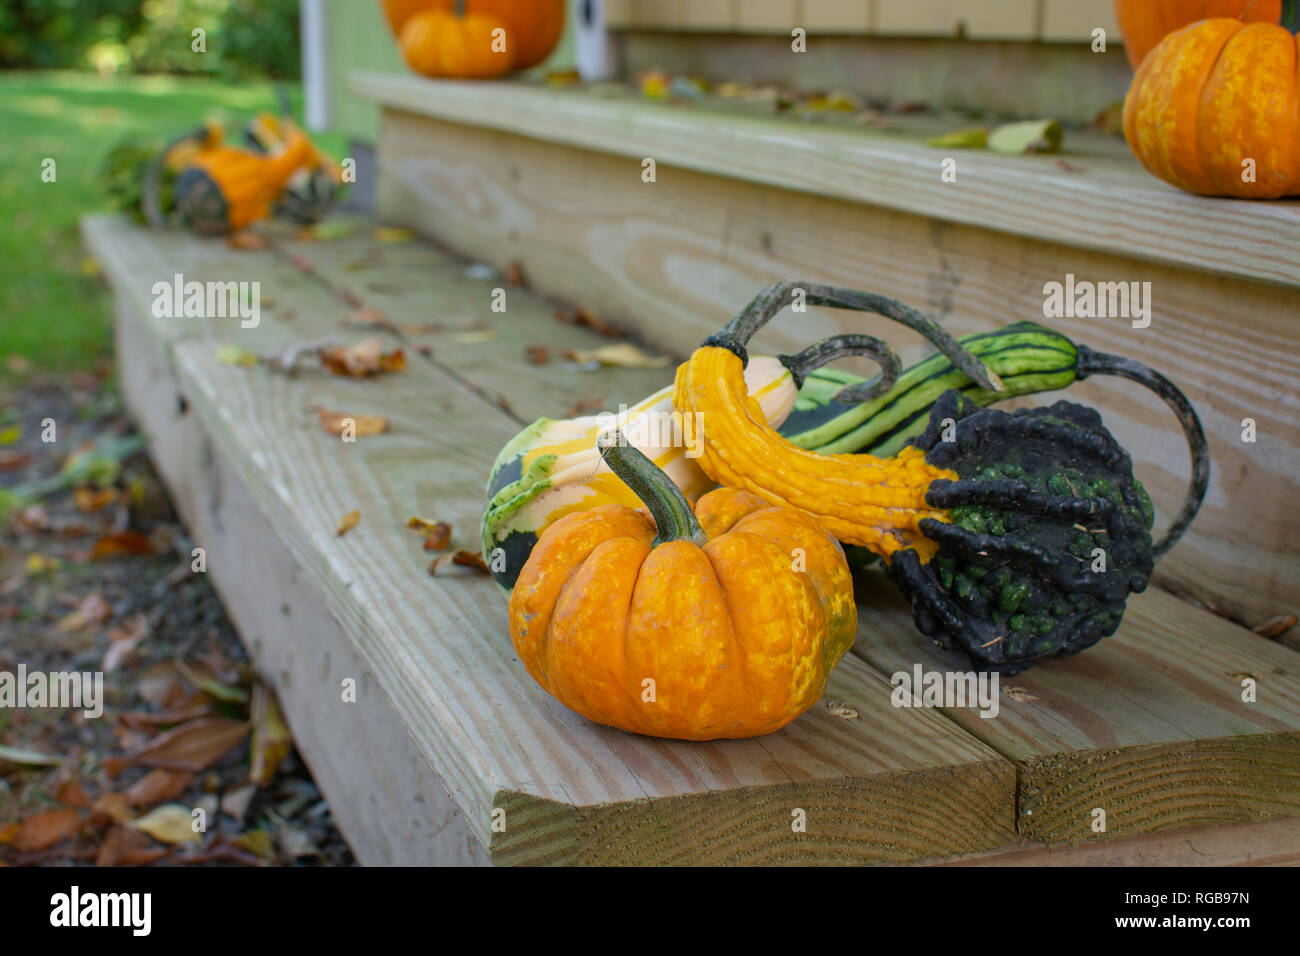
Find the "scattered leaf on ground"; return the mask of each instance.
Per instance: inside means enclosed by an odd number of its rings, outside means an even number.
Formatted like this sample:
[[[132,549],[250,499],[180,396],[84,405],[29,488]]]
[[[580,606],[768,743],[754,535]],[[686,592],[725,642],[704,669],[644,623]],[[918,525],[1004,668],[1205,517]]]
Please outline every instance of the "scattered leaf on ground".
[[[1033,695],[1023,688],[1018,686],[1004,685],[1001,690],[1002,696],[1014,702],[1025,702],[1039,700],[1037,696]]]
[[[24,467],[29,464],[34,460],[34,455],[29,452],[9,450],[0,452],[0,472],[14,470]]]
[[[56,796],[60,803],[73,807],[84,809],[90,809],[93,802],[78,779],[73,778],[64,781],[57,789]]]
[[[194,782],[194,774],[188,771],[161,769],[155,769],[143,776],[123,792],[127,801],[135,807],[146,808],[163,801],[175,799],[187,790]]]
[[[62,633],[68,633],[99,624],[108,619],[113,611],[100,592],[94,591],[83,598],[76,609],[60,620],[56,625],[56,630]]]
[[[424,551],[442,551],[446,549],[450,542],[452,529],[451,525],[446,522],[438,522],[429,532],[422,545]]]
[[[142,766],[198,772],[207,768],[240,743],[249,730],[247,722],[218,717],[194,720],[158,736],[127,756],[105,760],[105,769],[110,769],[109,760],[113,761],[113,767]]]
[[[508,285],[513,286],[522,286],[525,282],[524,274],[522,264],[518,261],[511,261],[507,266],[505,272],[505,278]]]
[[[1062,132],[1059,122],[1048,119],[1012,123],[997,127],[989,134],[987,147],[992,151],[1008,155],[1032,153],[1054,153],[1059,151],[1062,143]]]
[[[264,684],[259,683],[254,686],[250,711],[250,720],[253,726],[250,753],[250,780],[261,786],[269,785],[280,763],[292,747],[292,735],[285,721],[274,692]]]
[[[239,822],[243,822],[252,799],[257,790],[256,784],[249,784],[228,790],[222,795],[219,804],[221,811]]]
[[[1265,621],[1253,628],[1254,633],[1272,639],[1280,637],[1297,624],[1297,619],[1295,615],[1288,614],[1276,616]]]
[[[381,310],[371,307],[362,307],[351,312],[344,318],[343,325],[357,325],[380,328],[391,332],[395,329],[394,325]]]
[[[32,852],[45,849],[76,834],[81,826],[81,814],[74,808],[59,808],[39,813],[21,822],[19,829],[10,842],[18,852]]]
[[[145,613],[137,613],[125,621],[120,627],[110,628],[108,634],[110,645],[104,656],[102,667],[105,672],[112,672],[129,660],[138,645],[152,633]]]
[[[826,707],[829,713],[842,719],[859,719],[859,712],[846,704],[828,699],[826,702]]]
[[[49,557],[36,553],[30,553],[25,560],[25,570],[28,575],[37,576],[57,571],[61,568],[62,562],[56,557]]]
[[[317,411],[322,429],[329,434],[337,436],[341,435],[348,422],[352,422],[354,435],[358,437],[377,435],[388,430],[390,423],[388,419],[380,416],[347,413],[327,410],[320,406],[311,406]]]
[[[73,489],[73,503],[79,511],[89,514],[98,512],[121,497],[115,489],[107,488],[93,489],[89,487],[84,486]]]
[[[355,527],[359,522],[361,518],[361,510],[353,510],[342,517],[339,522],[336,531],[336,536],[342,536]]]
[[[525,357],[530,364],[541,365],[548,364],[550,360],[550,350],[548,346],[544,345],[531,345],[526,348],[525,353]]]
[[[193,827],[194,818],[190,809],[178,804],[164,804],[154,809],[144,816],[128,824],[131,828],[139,830],[161,842],[172,844],[199,842],[202,836]]]
[[[62,758],[41,753],[36,751],[13,747],[0,744],[0,764],[10,763],[28,766],[56,766],[62,762]]]
[[[136,531],[127,528],[127,530],[98,539],[92,549],[90,557],[94,560],[116,555],[151,555],[157,552],[151,539]]]
[[[383,344],[379,337],[369,337],[351,345],[334,347],[320,352],[321,365],[332,374],[351,377],[361,377],[379,373],[401,371],[405,366],[404,351],[400,348],[387,353],[383,351]]]
[[[263,860],[270,863],[276,862],[276,858],[273,840],[267,831],[263,829],[255,829],[243,833],[234,841],[236,846],[246,850]]]
[[[0,428],[0,446],[5,446],[14,444],[21,439],[23,432],[23,428],[21,423],[14,423]]]
[[[117,823],[126,823],[135,817],[128,797],[124,793],[109,792],[101,795],[93,804],[94,811],[104,817]]]

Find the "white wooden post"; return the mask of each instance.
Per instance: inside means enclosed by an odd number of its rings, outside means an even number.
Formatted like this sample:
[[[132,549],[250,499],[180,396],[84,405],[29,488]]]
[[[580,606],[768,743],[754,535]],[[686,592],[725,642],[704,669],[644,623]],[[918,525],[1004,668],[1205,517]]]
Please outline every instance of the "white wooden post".
[[[617,71],[617,51],[606,29],[604,9],[604,0],[572,0],[571,13],[574,35],[574,54],[577,70],[584,81],[604,80],[613,77]]]
[[[326,50],[325,0],[302,0],[300,7],[302,78],[304,93],[304,122],[309,130],[317,131],[327,128],[329,119]]]

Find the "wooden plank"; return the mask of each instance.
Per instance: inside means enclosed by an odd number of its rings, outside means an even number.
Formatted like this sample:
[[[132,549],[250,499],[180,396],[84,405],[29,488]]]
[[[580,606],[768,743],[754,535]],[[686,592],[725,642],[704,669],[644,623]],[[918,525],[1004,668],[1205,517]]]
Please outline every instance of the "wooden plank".
[[[1019,831],[1022,836],[1047,842],[1079,842],[1093,837],[1094,809],[1105,810],[1106,838],[1185,827],[1300,815],[1300,655],[1153,588],[1132,598],[1119,632],[1078,656],[1041,661],[1024,674],[1004,679],[1000,713],[992,719],[966,709],[944,710],[952,719],[1017,764]],[[966,656],[942,651],[916,632],[905,612],[906,606],[880,574],[858,591],[864,622],[854,651],[883,673],[912,672],[917,663],[926,671],[968,671]],[[1256,681],[1256,701],[1244,702],[1242,681],[1247,676]]]
[[[459,808],[414,745],[393,708],[339,626],[304,579],[301,570],[276,539],[242,485],[191,416],[179,413],[180,396],[165,348],[140,321],[140,303],[120,292],[115,330],[122,399],[150,440],[150,453],[191,536],[204,547],[208,571],[257,668],[275,688],[299,752],[328,801],[333,818],[361,863],[377,865],[486,865],[489,859],[481,843],[471,835]],[[356,680],[356,702],[341,704],[342,680]]]
[[[759,740],[695,744],[649,740],[592,725],[545,695],[512,657],[501,596],[487,579],[430,579],[417,538],[402,528],[409,514],[436,516],[462,530],[475,528],[488,463],[517,425],[496,407],[434,364],[415,360],[401,376],[369,381],[339,380],[305,372],[294,377],[221,365],[210,337],[168,342],[190,416],[255,503],[254,519],[268,527],[292,559],[319,606],[338,622],[463,815],[465,825],[496,862],[893,862],[1001,845],[1012,835],[1014,776],[1009,764],[936,713],[894,711],[882,679],[854,657],[836,671],[827,696],[859,712],[849,721],[818,707],[786,730]],[[385,414],[393,422],[391,433],[345,446],[321,432],[304,406],[318,402],[337,409]],[[318,280],[293,294],[293,334],[308,338],[332,331],[337,297]],[[279,258],[261,256],[268,292],[277,296],[302,273]],[[332,676],[309,667],[292,670],[292,682],[324,700],[337,693]],[[363,521],[343,539],[333,531],[340,515],[359,507]],[[808,833],[792,833],[789,820],[795,807],[808,811]],[[328,708],[322,729],[345,741],[348,734]],[[491,813],[506,809],[507,832],[491,833]],[[166,263],[168,236],[148,236],[156,245],[157,262]],[[266,325],[268,338],[286,333],[282,323]],[[140,289],[131,279],[109,275],[126,289]],[[136,291],[136,311],[148,305]]]
[[[382,207],[391,215],[497,266],[521,260],[535,288],[573,300],[628,324],[660,348],[685,354],[767,283],[797,277],[888,294],[927,311],[956,334],[992,329],[1021,318],[1041,321],[1093,347],[1123,353],[1169,374],[1197,406],[1209,436],[1213,466],[1208,500],[1189,533],[1161,565],[1161,576],[1252,624],[1300,609],[1300,557],[1292,544],[1300,519],[1300,400],[1294,345],[1300,302],[1294,290],[1070,247],[663,165],[654,184],[641,182],[639,161],[389,110],[381,143]],[[1187,484],[1184,441],[1163,405],[1127,382],[1104,378],[1072,386],[1069,397],[1098,407],[1111,431],[1134,456],[1138,474],[1153,496],[1164,528]],[[1092,281],[1149,280],[1154,301],[1151,327],[1137,330],[1121,320],[1043,319],[1043,285],[1073,274]],[[796,350],[814,339],[845,330],[870,332],[897,344],[907,362],[921,357],[920,339],[890,323],[854,313],[812,310],[800,316],[784,315],[755,342],[761,351]],[[1258,442],[1242,442],[1245,418],[1257,424]]]
[[[1041,40],[1091,45],[1092,31],[1097,28],[1105,29],[1108,49],[1111,44],[1118,46],[1122,43],[1121,33],[1115,17],[1113,0],[1043,0],[1043,26]]]
[[[876,0],[876,32],[883,34],[908,35],[935,35],[950,36],[958,34],[974,39],[1036,39],[1038,34],[1038,0],[999,0],[995,2],[970,2],[966,0]]]
[[[801,0],[738,0],[735,17],[735,28],[738,33],[773,33],[789,35],[793,28],[801,23]]]
[[[483,84],[353,72],[353,89],[391,109],[634,159],[628,186],[639,184],[639,163],[650,156],[661,166],[689,169],[1008,233],[1150,261],[1173,263],[1215,273],[1300,286],[1300,202],[1227,202],[1183,194],[1148,175],[1121,145],[1072,137],[1072,162],[1087,163],[1087,176],[1062,169],[1052,157],[1009,157],[970,151],[960,157],[956,183],[940,183],[941,153],[916,141],[886,133],[822,128],[720,113],[702,115],[633,100],[611,99],[511,84]]]
[[[1023,841],[992,851],[941,861],[922,861],[941,866],[1158,866],[1164,867],[1300,866],[1300,819],[1288,818],[1257,823],[1194,828],[1086,843],[1076,846],[1055,846]]]

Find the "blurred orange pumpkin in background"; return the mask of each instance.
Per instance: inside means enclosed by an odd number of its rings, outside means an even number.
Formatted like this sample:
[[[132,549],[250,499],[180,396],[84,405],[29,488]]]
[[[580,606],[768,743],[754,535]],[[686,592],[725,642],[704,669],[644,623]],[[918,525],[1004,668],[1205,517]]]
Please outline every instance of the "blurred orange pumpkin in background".
[[[468,78],[498,76],[507,71],[527,69],[543,61],[556,46],[564,26],[564,0],[380,0],[390,27],[409,66],[424,75]],[[505,30],[505,54],[491,50],[494,29]],[[405,37],[407,27],[418,18],[419,22]]]
[[[1132,68],[1136,70],[1146,56],[1166,35],[1198,20],[1214,18],[1239,19],[1243,22],[1260,22],[1279,24],[1282,0],[1114,0],[1114,10],[1124,42],[1125,53]]]

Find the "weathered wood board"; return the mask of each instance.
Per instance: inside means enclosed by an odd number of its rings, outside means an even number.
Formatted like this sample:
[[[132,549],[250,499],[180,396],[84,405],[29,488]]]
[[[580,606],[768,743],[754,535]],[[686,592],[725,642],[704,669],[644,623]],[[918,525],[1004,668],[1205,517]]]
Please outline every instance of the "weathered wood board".
[[[1300,203],[1232,203],[1185,196],[1152,179],[1111,145],[1069,155],[1082,172],[1063,170],[1049,157],[960,156],[957,183],[939,184],[936,151],[891,137],[702,114],[511,87],[489,89],[415,79],[365,77],[357,87],[384,103],[380,200],[384,213],[499,267],[518,259],[541,291],[569,298],[627,325],[659,347],[684,354],[770,281],[799,278],[879,291],[922,308],[959,335],[1023,319],[1039,320],[1097,349],[1122,353],[1168,373],[1197,406],[1209,436],[1214,467],[1206,503],[1190,532],[1159,568],[1164,579],[1252,624],[1300,609],[1300,556],[1293,545],[1300,522],[1300,400],[1295,326],[1300,317]],[[1069,397],[1098,407],[1153,495],[1162,528],[1184,494],[1188,466],[1181,433],[1161,402],[1130,383],[1107,379],[1076,384]],[[1134,329],[1129,319],[1044,319],[1044,285],[1069,275],[1081,280],[1150,282],[1151,325]],[[815,338],[850,329],[884,336],[911,362],[923,353],[917,337],[881,319],[812,309],[802,316],[783,315],[756,344],[767,351],[800,347]],[[640,180],[644,155],[658,159],[655,183]]]
[[[1018,776],[1018,830],[1022,836],[1053,844],[1099,837],[1097,809],[1104,811],[1105,837],[1227,822],[1300,816],[1300,655],[1155,589],[1131,597],[1120,631],[1080,655],[1042,661],[1023,674],[1003,679],[999,714],[989,719],[970,709],[945,709],[949,717],[1016,763]],[[857,595],[864,604],[856,652],[884,674],[912,673],[918,663],[926,671],[968,671],[966,656],[941,650],[917,632],[903,613],[906,605],[881,575],[867,575]],[[1245,680],[1253,682],[1253,700],[1246,701]]]
[[[237,334],[232,323],[182,334],[147,315],[151,277],[173,271],[175,239],[105,222],[92,245],[119,292],[127,354],[158,350],[154,365],[131,366],[159,382],[169,362],[196,438],[159,440],[160,468],[191,516],[200,545],[206,528],[242,545],[269,535],[297,571],[288,617],[282,573],[233,570],[239,545],[216,543],[222,558],[209,567],[228,602],[255,606],[235,619],[262,641],[259,658],[275,662],[289,717],[309,763],[325,765],[356,737],[338,700],[337,677],[349,659],[311,655],[294,615],[305,600],[336,621],[422,758],[455,802],[449,813],[427,792],[410,792],[411,773],[372,771],[371,803],[357,801],[357,784],[343,788],[343,802],[380,820],[411,818],[413,802],[434,800],[434,810],[414,813],[417,822],[450,820],[449,847],[428,846],[461,859],[461,826],[499,863],[560,862],[896,862],[1002,846],[1013,834],[1014,774],[1011,765],[934,711],[895,712],[882,679],[855,657],[836,670],[827,697],[859,714],[847,720],[820,706],[783,732],[757,740],[694,744],[649,740],[594,726],[547,697],[512,658],[501,595],[486,578],[429,578],[417,537],[402,527],[412,513],[452,521],[461,544],[476,525],[487,466],[518,424],[463,379],[416,355],[401,376],[365,381],[343,380],[304,371],[293,377],[221,364],[216,346],[230,338],[259,353],[337,333],[341,298],[312,271],[281,257],[232,253],[218,243],[203,244],[183,263],[187,279],[261,279],[264,294],[294,314]],[[306,407],[312,404],[390,417],[391,432],[347,445],[323,433]],[[177,407],[171,387],[133,395],[145,427],[163,434],[156,409]],[[247,495],[247,502],[209,515],[213,480]],[[343,538],[334,530],[342,514],[360,508],[362,522]],[[382,763],[403,756],[379,747],[368,756]],[[792,830],[791,813],[807,813],[807,832]],[[272,594],[248,603],[242,591],[261,586]],[[505,810],[506,832],[491,829],[496,809]],[[320,782],[331,801],[338,786],[326,772]],[[371,858],[394,852],[375,839]],[[200,450],[209,443],[218,478]],[[219,267],[203,265],[205,247]],[[351,838],[370,838],[363,826]]]

